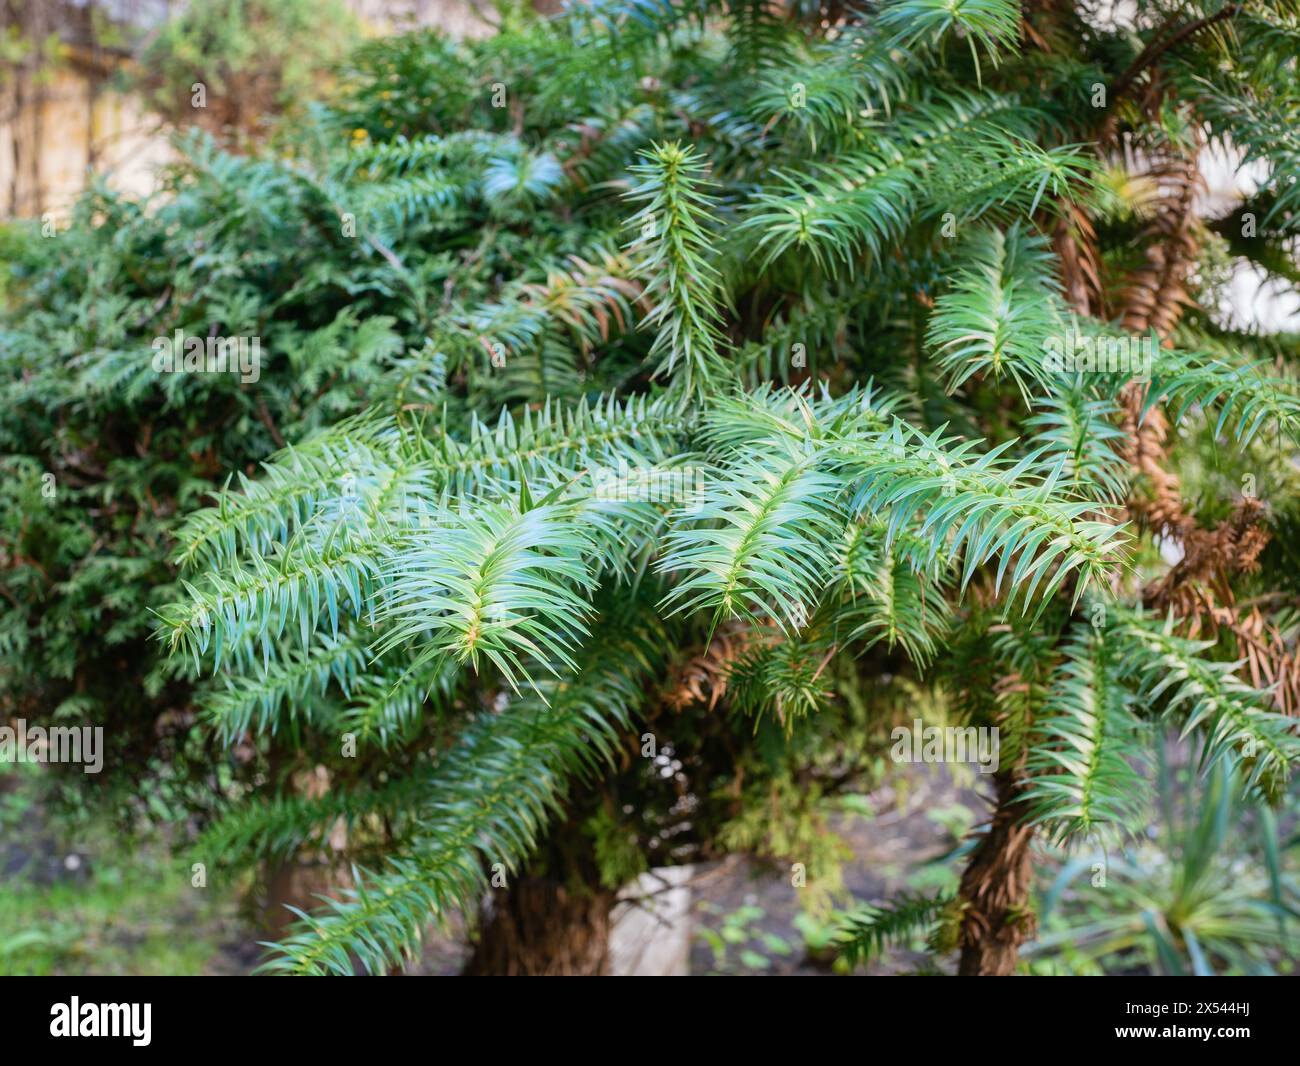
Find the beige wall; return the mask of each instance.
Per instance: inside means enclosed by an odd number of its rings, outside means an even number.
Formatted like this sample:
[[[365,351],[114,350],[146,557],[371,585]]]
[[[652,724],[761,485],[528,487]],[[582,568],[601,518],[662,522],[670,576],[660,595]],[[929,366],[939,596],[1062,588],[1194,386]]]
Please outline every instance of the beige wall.
[[[61,219],[85,185],[90,168],[107,175],[116,187],[141,194],[151,189],[156,169],[172,154],[165,138],[159,132],[157,120],[144,109],[136,97],[94,86],[103,84],[96,72],[73,61],[50,72],[44,84],[28,91],[29,100],[15,101],[16,86],[7,86],[8,97],[1,109],[17,117],[0,127],[0,216],[36,217],[48,212]]]
[[[42,84],[19,86],[17,77],[0,78],[0,217],[38,218],[47,212],[62,220],[86,184],[89,170],[104,174],[115,188],[143,195],[152,189],[157,171],[173,155],[165,133],[137,97],[109,89],[105,77],[124,60],[101,54],[79,55],[74,51],[66,61],[44,75]],[[438,26],[455,37],[482,36],[491,32],[490,24],[475,14],[481,8],[491,8],[479,0],[348,0],[369,33],[384,34],[418,26]]]
[[[348,0],[348,5],[358,16],[369,30],[376,33],[392,33],[419,26],[435,26],[456,37],[479,37],[492,33],[491,24],[477,13],[481,10],[492,14],[491,4],[478,0]]]

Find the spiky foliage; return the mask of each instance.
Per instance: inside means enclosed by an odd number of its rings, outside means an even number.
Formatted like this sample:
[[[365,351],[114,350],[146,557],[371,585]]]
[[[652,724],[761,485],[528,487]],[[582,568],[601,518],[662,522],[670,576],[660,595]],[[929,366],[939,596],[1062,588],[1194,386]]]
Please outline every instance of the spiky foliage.
[[[1278,54],[1293,8],[1252,2],[1196,14],[1140,3],[1136,30],[1085,23],[1083,6],[896,0],[866,13],[707,0],[646,4],[611,0],[543,21],[514,11],[492,38],[455,44],[423,33],[365,45],[289,161],[234,159],[197,147],[158,209],[97,194],[73,228],[87,254],[27,253],[10,330],[6,537],[6,685],[83,677],[119,643],[175,679],[170,694],[233,752],[200,847],[215,865],[321,852],[359,861],[343,894],[288,933],[269,966],[290,973],[381,971],[410,957],[427,925],[476,911],[494,875],[601,885],[648,864],[742,847],[817,871],[822,902],[837,886],[829,813],[837,793],[871,784],[888,724],[918,703],[956,725],[1001,731],[993,822],[977,840],[935,950],[962,949],[961,973],[1009,973],[1035,925],[1028,893],[1038,826],[1066,846],[1131,826],[1147,720],[1174,720],[1207,768],[1234,766],[1253,798],[1277,798],[1298,755],[1294,729],[1235,663],[1295,674],[1294,628],[1278,613],[1297,594],[1297,560],[1269,536],[1297,510],[1289,453],[1260,446],[1295,432],[1294,337],[1248,337],[1216,317],[1215,243],[1195,213],[1197,137],[1225,146],[1241,113],[1248,156],[1275,164],[1268,226],[1237,253],[1293,283],[1286,121],[1296,91]],[[141,341],[175,326],[205,332],[262,329],[270,360],[259,388],[148,372]],[[124,630],[70,610],[81,639],[38,614],[47,593],[77,605],[108,583]],[[937,902],[874,909],[857,927],[866,948],[933,919]],[[1257,463],[1271,499],[1216,500],[1214,471]],[[39,511],[39,473],[68,471],[85,511]],[[1275,59],[1256,68],[1214,26],[1244,33]],[[1166,344],[1146,368],[1095,354]],[[79,363],[75,386],[48,367],[50,341]],[[1070,365],[1047,358],[1081,338],[1092,354]],[[1134,181],[1105,182],[1123,142]],[[142,646],[149,606],[166,660]],[[1078,90],[1113,84],[1106,109]]]
[[[1166,711],[1182,723],[1183,736],[1198,734],[1203,740],[1200,762],[1206,768],[1224,761],[1239,771],[1248,791],[1278,797],[1300,752],[1300,743],[1291,720],[1268,709],[1268,694],[1253,689],[1235,674],[1241,663],[1212,661],[1203,654],[1214,646],[1212,642],[1191,640],[1177,635],[1172,617],[1157,626],[1140,617],[1125,620],[1119,631],[1121,646],[1136,650],[1134,671],[1139,675],[1139,693],[1147,702],[1163,701]]]
[[[1241,802],[1241,787],[1222,766],[1203,777],[1171,763],[1166,745],[1156,746],[1158,802],[1165,816],[1153,820],[1154,831],[1109,852],[1083,852],[1061,864],[1040,895],[1045,931],[1029,951],[1030,973],[1154,973],[1164,975],[1276,975],[1287,971],[1276,955],[1280,944],[1285,953],[1299,931],[1294,864],[1297,842],[1281,828],[1273,810]],[[1102,874],[1105,891],[1094,890]]]
[[[1033,745],[1025,764],[1031,780],[1025,799],[1035,824],[1044,824],[1063,837],[1090,835],[1104,829],[1136,829],[1143,814],[1143,776],[1134,756],[1135,736],[1140,727],[1132,708],[1136,697],[1120,680],[1122,670],[1105,638],[1084,625],[1073,635],[1044,706],[1040,711]]]
[[[1051,258],[1045,239],[1029,237],[1014,228],[1006,234],[996,230],[979,231],[972,239],[963,259],[963,265],[950,290],[936,299],[926,340],[938,352],[940,366],[948,376],[950,389],[960,388],[973,374],[1008,375],[1028,398],[1031,386],[1043,392],[1048,377],[1041,357],[1051,337],[1063,331],[1051,271]]]
[[[653,147],[645,163],[633,165],[632,173],[644,180],[629,193],[631,200],[644,204],[628,223],[639,231],[645,250],[638,267],[641,276],[650,280],[646,296],[655,302],[645,319],[645,326],[657,328],[650,356],[660,358],[657,374],[670,377],[677,371],[685,390],[698,390],[716,373],[721,336],[720,317],[715,303],[720,279],[715,266],[706,258],[710,240],[705,228],[712,204],[704,189],[704,162],[692,147],[671,143]]]
[[[953,902],[951,897],[904,896],[882,906],[864,906],[843,916],[837,936],[837,945],[840,952],[851,964],[864,963],[880,955],[887,947],[904,943],[920,934],[931,935],[936,921]]]
[[[453,749],[437,760],[418,794],[408,797],[422,825],[403,846],[403,854],[377,875],[358,874],[355,888],[283,944],[280,955],[266,965],[270,972],[351,974],[350,953],[358,953],[365,968],[376,972],[413,951],[429,918],[471,908],[487,887],[492,866],[500,864],[512,873],[518,872],[575,780],[608,766],[646,677],[652,673],[661,650],[653,647],[644,633],[629,633],[621,640],[607,630],[607,639],[570,680],[517,702],[499,714],[484,713],[466,726]]]

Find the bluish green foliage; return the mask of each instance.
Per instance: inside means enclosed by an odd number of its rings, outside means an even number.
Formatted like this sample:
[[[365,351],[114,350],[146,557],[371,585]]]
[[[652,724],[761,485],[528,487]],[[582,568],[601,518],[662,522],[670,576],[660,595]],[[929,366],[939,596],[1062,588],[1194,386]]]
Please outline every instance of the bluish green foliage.
[[[268,970],[298,973],[382,972],[412,955],[429,924],[476,912],[495,871],[514,876],[542,860],[547,835],[583,821],[677,860],[741,841],[785,862],[827,853],[829,799],[873,780],[890,723],[913,710],[1003,732],[1000,777],[1017,777],[1017,816],[1065,843],[1128,830],[1139,817],[1142,739],[1150,719],[1174,720],[1207,769],[1231,771],[1254,800],[1278,798],[1300,753],[1294,728],[1246,678],[1230,636],[1189,637],[1181,619],[1141,611],[1161,565],[1149,530],[1129,521],[1125,375],[1056,370],[1045,353],[1064,333],[1113,334],[1118,326],[1067,301],[1073,274],[1059,244],[1100,203],[1101,114],[1065,84],[1082,69],[1117,79],[1141,47],[1114,26],[1078,34],[1079,17],[998,0],[884,2],[828,33],[816,6],[694,1],[589,3],[548,21],[511,8],[496,36],[459,43],[422,33],[364,44],[286,157],[236,158],[195,140],[156,205],[95,191],[60,240],[23,253],[2,356],[13,403],[3,419],[4,685],[29,702],[119,716],[113,695],[136,678],[133,739],[169,705],[199,710],[189,741],[235,763],[196,851],[218,866],[318,852],[336,825],[347,829],[351,883],[274,948]],[[1232,450],[1295,428],[1294,343],[1279,340],[1279,367],[1260,372],[1245,340],[1198,311],[1158,362],[1148,400]],[[149,339],[175,330],[261,335],[267,362],[259,383],[151,373]],[[1227,136],[1227,104],[1280,113],[1293,101],[1229,89],[1241,56],[1195,34],[1167,59],[1217,140]],[[966,901],[943,897],[870,908],[848,924],[855,958],[937,923],[936,951],[951,950]],[[677,806],[640,750],[645,732],[667,735],[694,803],[682,844],[665,847]],[[1095,233],[1108,300],[1144,236],[1135,210]],[[1250,154],[1288,163],[1287,133],[1250,125]],[[1266,578],[1240,574],[1243,591],[1295,595],[1294,564]],[[1246,31],[1267,45],[1292,25],[1252,2]],[[304,795],[294,776],[322,766],[328,793]],[[1293,228],[1286,187],[1270,182],[1279,227]],[[61,486],[57,505],[37,498],[44,470]],[[1134,115],[1123,119],[1149,135],[1169,117]],[[1171,462],[1200,460],[1174,436]]]

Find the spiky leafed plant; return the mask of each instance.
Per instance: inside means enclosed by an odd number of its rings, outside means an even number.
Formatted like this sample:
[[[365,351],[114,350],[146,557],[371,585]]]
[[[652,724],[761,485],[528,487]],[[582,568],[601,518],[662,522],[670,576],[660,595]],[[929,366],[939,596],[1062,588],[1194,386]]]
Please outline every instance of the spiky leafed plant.
[[[1295,338],[1248,335],[1217,314],[1216,263],[1249,263],[1293,285],[1297,9],[1287,1],[1178,9],[1138,3],[1133,27],[1106,22],[1086,4],[892,0],[855,9],[697,0],[682,4],[590,3],[547,22],[514,14],[495,38],[458,45],[419,35],[367,46],[320,131],[343,141],[313,186],[358,220],[427,339],[395,361],[370,412],[302,438],[174,531],[184,593],[158,612],[158,639],[205,675],[197,702],[221,735],[298,753],[269,765],[269,790],[235,797],[195,847],[210,864],[319,852],[358,860],[341,891],[282,938],[269,968],[294,973],[382,972],[413,952],[429,922],[479,914],[482,968],[602,970],[606,956],[591,940],[591,899],[646,867],[745,846],[806,867],[810,888],[835,884],[826,819],[832,797],[867,780],[882,737],[925,681],[931,708],[1003,737],[990,817],[954,900],[906,900],[858,914],[848,936],[866,954],[908,927],[931,922],[965,974],[1009,974],[1034,927],[1030,884],[1036,835],[1062,842],[1132,828],[1143,731],[1154,718],[1176,722],[1210,766],[1232,767],[1256,798],[1277,798],[1300,751],[1294,727],[1296,563],[1272,534],[1294,522]],[[1248,240],[1216,234],[1194,191],[1201,150],[1231,143],[1264,168]],[[294,788],[295,774],[327,766],[327,789]],[[402,251],[414,228],[431,256],[412,268]]]
[[[1221,766],[1202,776],[1192,767],[1172,767],[1163,746],[1155,746],[1160,816],[1152,819],[1152,832],[1112,852],[1079,850],[1045,886],[1041,904],[1044,932],[1028,952],[1033,972],[1136,972],[1203,976],[1220,973],[1273,975],[1289,963],[1290,944],[1297,931],[1297,888],[1293,867],[1296,838],[1284,829],[1270,807],[1254,808],[1241,802],[1241,785]],[[1292,802],[1282,815],[1287,822],[1295,807]]]

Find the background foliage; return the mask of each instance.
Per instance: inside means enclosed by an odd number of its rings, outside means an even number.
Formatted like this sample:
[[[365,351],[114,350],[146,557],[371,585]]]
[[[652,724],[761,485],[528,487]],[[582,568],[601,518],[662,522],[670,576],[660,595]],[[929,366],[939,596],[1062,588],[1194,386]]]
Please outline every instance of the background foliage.
[[[1152,736],[1173,727],[1205,780],[1181,854],[1193,866],[1224,841],[1224,826],[1284,802],[1300,747],[1295,732],[1296,337],[1253,333],[1218,316],[1224,264],[1249,265],[1293,287],[1297,11],[1289,2],[1138,8],[1132,27],[1102,20],[1085,4],[898,0],[859,7],[691,1],[582,4],[551,20],[504,6],[497,35],[468,43],[417,33],[358,46],[330,95],[261,155],[236,156],[193,134],[156,198],[142,204],[96,187],[56,239],[13,232],[4,328],[2,685],[7,705],[32,720],[103,720],[113,747],[98,792],[197,818],[191,857],[224,872],[314,857],[335,868],[342,891],[284,935],[267,968],[302,973],[382,972],[414,952],[429,921],[479,920],[480,963],[536,890],[607,915],[616,888],[648,867],[748,850],[787,867],[814,914],[844,903],[836,803],[881,782],[891,727],[913,720],[1001,731],[990,822],[964,843],[957,887],[849,909],[836,942],[853,962],[917,934],[964,973],[1009,973],[1038,924],[1031,888],[1036,848],[1122,847],[1149,824]],[[1187,920],[1153,938],[1160,968],[1261,968],[1255,909],[1286,926],[1296,915],[1274,842],[1269,876],[1218,941]],[[261,381],[151,371],[150,343],[176,330],[262,339]],[[1207,216],[1198,201],[1200,148],[1232,142],[1264,176],[1230,217]],[[1053,370],[1042,355],[1064,337],[1147,346],[1153,375]]]

